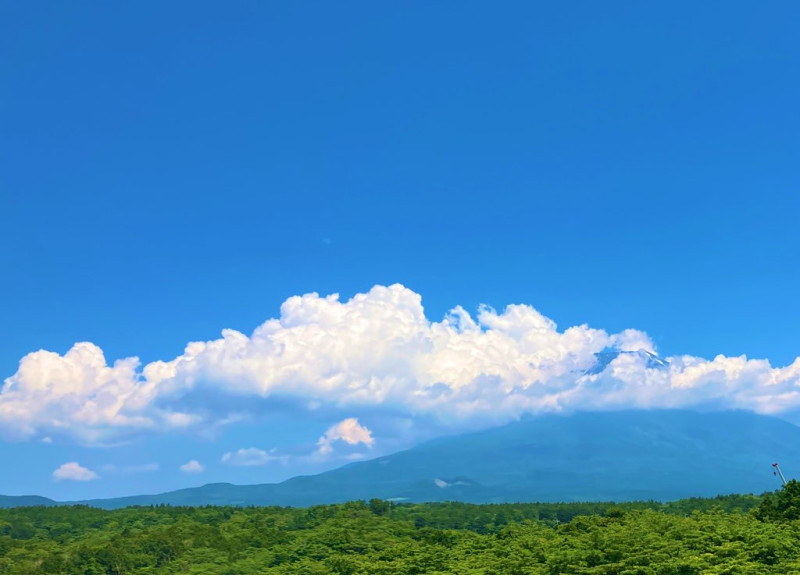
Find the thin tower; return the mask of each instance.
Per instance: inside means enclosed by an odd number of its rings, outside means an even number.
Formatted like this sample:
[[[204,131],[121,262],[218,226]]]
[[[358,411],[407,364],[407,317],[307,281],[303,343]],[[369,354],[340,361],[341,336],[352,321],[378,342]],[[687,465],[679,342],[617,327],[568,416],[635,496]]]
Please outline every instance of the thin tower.
[[[783,474],[780,469],[778,463],[773,463],[772,466],[773,467],[775,471],[772,473],[775,475],[779,475],[781,479],[782,483],[782,485],[786,485],[786,480]]]

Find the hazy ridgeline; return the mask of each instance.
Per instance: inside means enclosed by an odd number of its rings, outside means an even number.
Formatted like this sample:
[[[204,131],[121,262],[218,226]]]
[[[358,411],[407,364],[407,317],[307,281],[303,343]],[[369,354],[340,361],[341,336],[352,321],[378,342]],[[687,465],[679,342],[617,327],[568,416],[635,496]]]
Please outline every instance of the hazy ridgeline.
[[[475,505],[460,503],[400,504],[379,500],[302,508],[260,507],[139,507],[109,511],[83,506],[0,509],[0,573],[15,574],[53,573],[73,575],[174,573],[236,575],[269,573],[302,574],[403,574],[444,573],[504,574],[575,573],[611,574],[790,573],[800,569],[799,483],[791,482],[787,488],[771,496],[735,495],[706,499],[690,499],[664,504],[655,502]]]

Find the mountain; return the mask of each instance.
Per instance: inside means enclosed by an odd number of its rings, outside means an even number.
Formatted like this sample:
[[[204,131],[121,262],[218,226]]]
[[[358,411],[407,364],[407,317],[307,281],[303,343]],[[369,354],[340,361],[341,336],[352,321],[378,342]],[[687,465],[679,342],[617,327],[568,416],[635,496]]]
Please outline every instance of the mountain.
[[[432,441],[402,452],[348,465],[319,475],[296,477],[278,484],[247,485],[213,484],[161,494],[82,502],[106,508],[159,504],[184,505],[228,504],[233,505],[283,505],[302,506],[376,497],[401,501],[452,501],[483,502],[611,500],[670,500],[684,497],[770,491],[780,486],[769,467],[778,460],[788,472],[800,458],[800,428],[780,419],[743,412],[700,413],[680,410],[653,410],[535,416],[492,429]]]
[[[24,507],[41,506],[50,506],[58,504],[55,501],[44,497],[32,495],[26,496],[10,496],[0,495],[0,508]]]
[[[584,372],[585,375],[594,375],[602,373],[608,367],[612,361],[616,359],[621,355],[627,355],[636,357],[643,361],[647,369],[668,369],[669,365],[667,361],[663,360],[653,353],[643,349],[632,351],[627,351],[612,349],[608,349],[594,354],[597,359],[595,364]]]

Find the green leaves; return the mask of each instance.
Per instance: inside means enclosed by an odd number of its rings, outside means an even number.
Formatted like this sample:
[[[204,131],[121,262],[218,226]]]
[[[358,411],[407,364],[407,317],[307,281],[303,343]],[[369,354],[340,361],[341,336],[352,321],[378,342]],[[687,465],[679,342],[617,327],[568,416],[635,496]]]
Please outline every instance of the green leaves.
[[[757,574],[797,572],[800,567],[800,519],[795,519],[800,501],[800,485],[790,482],[785,489],[763,498],[741,496],[673,502],[486,505],[451,503],[400,505],[378,500],[298,509],[273,507],[133,508],[109,511],[80,507],[0,509],[0,575],[145,575],[168,574],[209,575],[366,575],[421,574],[527,575],[550,574],[602,575]]]
[[[800,519],[800,483],[796,480],[792,479],[785,484],[781,489],[771,494],[766,495],[761,503],[755,511],[755,516],[764,521],[794,521]]]

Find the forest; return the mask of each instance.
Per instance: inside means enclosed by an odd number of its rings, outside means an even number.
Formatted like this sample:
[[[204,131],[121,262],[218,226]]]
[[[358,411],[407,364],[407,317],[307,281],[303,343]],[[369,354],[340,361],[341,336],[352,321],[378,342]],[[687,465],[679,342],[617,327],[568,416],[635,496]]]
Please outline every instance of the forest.
[[[256,574],[337,575],[452,574],[512,575],[521,574],[606,574],[649,575],[800,573],[800,483],[791,480],[782,490],[761,495],[735,495],[671,502],[527,504],[478,505],[458,503],[406,504],[375,500],[305,508],[259,507],[133,507],[109,511],[84,506],[24,507],[0,510],[0,574],[126,575],[135,574],[245,575]]]

